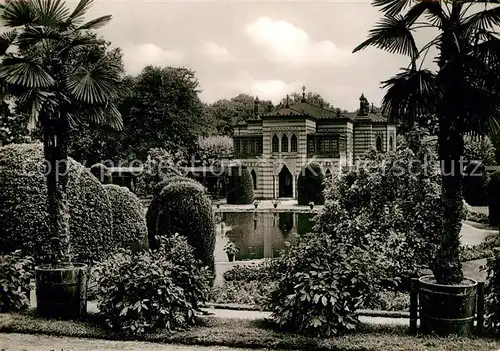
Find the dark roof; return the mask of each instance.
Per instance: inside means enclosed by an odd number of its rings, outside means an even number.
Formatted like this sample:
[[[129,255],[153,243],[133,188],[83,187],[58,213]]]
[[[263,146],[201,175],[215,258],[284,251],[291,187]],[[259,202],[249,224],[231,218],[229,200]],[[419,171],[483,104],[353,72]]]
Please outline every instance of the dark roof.
[[[336,112],[328,109],[322,108],[318,106],[311,104],[307,102],[301,102],[274,111],[262,114],[261,117],[268,117],[291,116],[305,116],[312,117],[316,119],[327,119],[336,118]]]
[[[260,115],[261,118],[270,117],[285,117],[290,116],[301,117],[305,116],[320,120],[335,119],[349,119],[353,121],[358,120],[363,120],[375,122],[387,122],[386,118],[379,114],[371,113],[365,116],[358,116],[357,112],[340,112],[340,115],[334,110],[327,109],[307,102],[300,102],[277,110]]]

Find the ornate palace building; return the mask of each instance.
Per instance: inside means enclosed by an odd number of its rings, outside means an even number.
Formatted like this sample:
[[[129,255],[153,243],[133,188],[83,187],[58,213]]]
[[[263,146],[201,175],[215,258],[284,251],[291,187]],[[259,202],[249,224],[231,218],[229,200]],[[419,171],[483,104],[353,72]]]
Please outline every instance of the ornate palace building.
[[[345,113],[338,110],[331,110],[309,103],[305,97],[305,87],[303,87],[302,101],[294,104],[287,104],[280,109],[260,114],[256,112],[254,118],[237,124],[234,129],[234,161],[247,166],[253,178],[255,197],[262,199],[285,198],[296,198],[296,184],[298,176],[305,165],[313,160],[321,165],[329,178],[343,167],[351,166],[356,158],[373,147],[382,152],[394,150],[396,146],[396,126],[389,123],[387,119],[373,110],[365,97],[361,94],[359,110],[353,113]],[[255,111],[259,111],[258,98],[255,103]]]

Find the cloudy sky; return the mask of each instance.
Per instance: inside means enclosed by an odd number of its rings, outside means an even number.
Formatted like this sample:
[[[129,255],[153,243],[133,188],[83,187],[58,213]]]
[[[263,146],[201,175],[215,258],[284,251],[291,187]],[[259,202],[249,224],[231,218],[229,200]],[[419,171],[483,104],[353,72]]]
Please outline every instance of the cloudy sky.
[[[138,73],[147,64],[160,65],[185,66],[195,70],[203,91],[201,98],[208,103],[223,98],[229,98],[241,93],[246,93],[277,102],[288,93],[299,91],[301,86],[305,84],[308,90],[320,93],[327,100],[336,106],[351,110],[357,108],[362,91],[370,101],[378,105],[383,95],[379,82],[395,74],[399,68],[407,65],[407,59],[374,49],[368,49],[360,53],[352,54],[352,49],[364,40],[369,30],[381,16],[370,4],[368,0],[320,1],[303,2],[254,1],[250,2],[234,1],[205,2],[98,0],[89,14],[89,18],[105,14],[113,14],[113,21],[101,31],[105,38],[123,49],[126,68],[130,73]]]

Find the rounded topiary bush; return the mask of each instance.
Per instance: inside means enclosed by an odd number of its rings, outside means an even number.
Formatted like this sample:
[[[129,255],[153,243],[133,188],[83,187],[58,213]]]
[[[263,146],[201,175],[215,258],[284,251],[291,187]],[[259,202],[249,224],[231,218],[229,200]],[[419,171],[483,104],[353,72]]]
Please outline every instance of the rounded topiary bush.
[[[156,185],[153,192],[153,198],[148,208],[146,215],[146,219],[148,234],[150,236],[155,236],[156,224],[159,210],[160,198],[159,196],[163,188],[173,182],[194,182],[192,183],[202,185],[195,180],[187,177],[181,176],[173,176],[168,178],[167,178]],[[206,190],[204,187],[204,193]]]
[[[487,188],[488,207],[489,213],[489,219],[490,225],[495,226],[500,225],[500,172],[496,172],[491,175],[491,178]]]
[[[239,167],[235,166],[229,168],[227,174],[227,204],[248,204],[252,203],[254,199],[253,188],[253,184],[252,177],[250,173],[247,168],[243,166]]]
[[[112,182],[112,176],[111,172],[109,168],[103,164],[99,163],[96,164],[95,164],[90,168],[90,172],[103,184],[111,184]]]
[[[104,186],[107,192],[112,207],[113,217],[113,234],[112,238],[114,247],[119,248],[130,248],[134,250],[147,248],[147,230],[145,217],[143,208],[137,196],[131,192],[128,188],[110,184]]]
[[[20,248],[24,254],[33,256],[38,263],[46,262],[50,252],[50,234],[48,230],[47,198],[46,177],[44,171],[44,161],[42,146],[38,144],[11,144],[0,149],[0,247],[3,252],[10,252]],[[75,262],[87,262],[102,259],[111,247],[112,225],[112,212],[111,205],[105,190],[98,180],[83,166],[70,158],[68,176],[68,196],[70,221],[71,245],[71,253]]]
[[[483,206],[487,204],[487,188],[489,180],[489,176],[484,165],[479,162],[472,162],[464,169],[463,188],[464,198],[469,205],[474,206]]]
[[[322,169],[320,165],[316,163],[310,163],[302,170],[299,176],[297,181],[298,203],[300,205],[307,205],[311,202],[314,202],[315,205],[323,205],[325,200],[324,194],[325,186],[324,181],[325,177]]]
[[[160,193],[160,203],[155,230],[149,233],[149,238],[150,248],[155,249],[158,245],[158,237],[164,236],[169,237],[177,233],[187,238],[188,243],[194,248],[195,257],[214,272],[215,227],[215,224],[211,201],[205,192],[205,188],[200,184],[189,181],[174,182],[166,186]]]

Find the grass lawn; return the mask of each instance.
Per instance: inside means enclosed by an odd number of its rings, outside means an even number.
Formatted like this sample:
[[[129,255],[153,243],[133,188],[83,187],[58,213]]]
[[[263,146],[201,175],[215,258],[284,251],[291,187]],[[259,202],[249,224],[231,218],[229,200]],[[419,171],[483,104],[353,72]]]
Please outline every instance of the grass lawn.
[[[358,333],[332,338],[323,339],[300,336],[276,331],[265,321],[225,319],[209,317],[202,317],[199,326],[188,331],[173,333],[160,333],[148,335],[139,340],[153,342],[192,345],[240,347],[245,348],[266,348],[287,350],[298,349],[333,350],[451,350],[455,351],[484,350],[495,350],[500,349],[500,342],[490,338],[460,338],[416,337],[408,336],[408,327],[388,326],[374,326],[362,325]],[[32,311],[24,314],[0,314],[0,332],[35,334],[115,340],[122,339],[119,335],[110,333],[100,327],[96,316],[90,315],[86,321],[56,321],[36,318]]]

